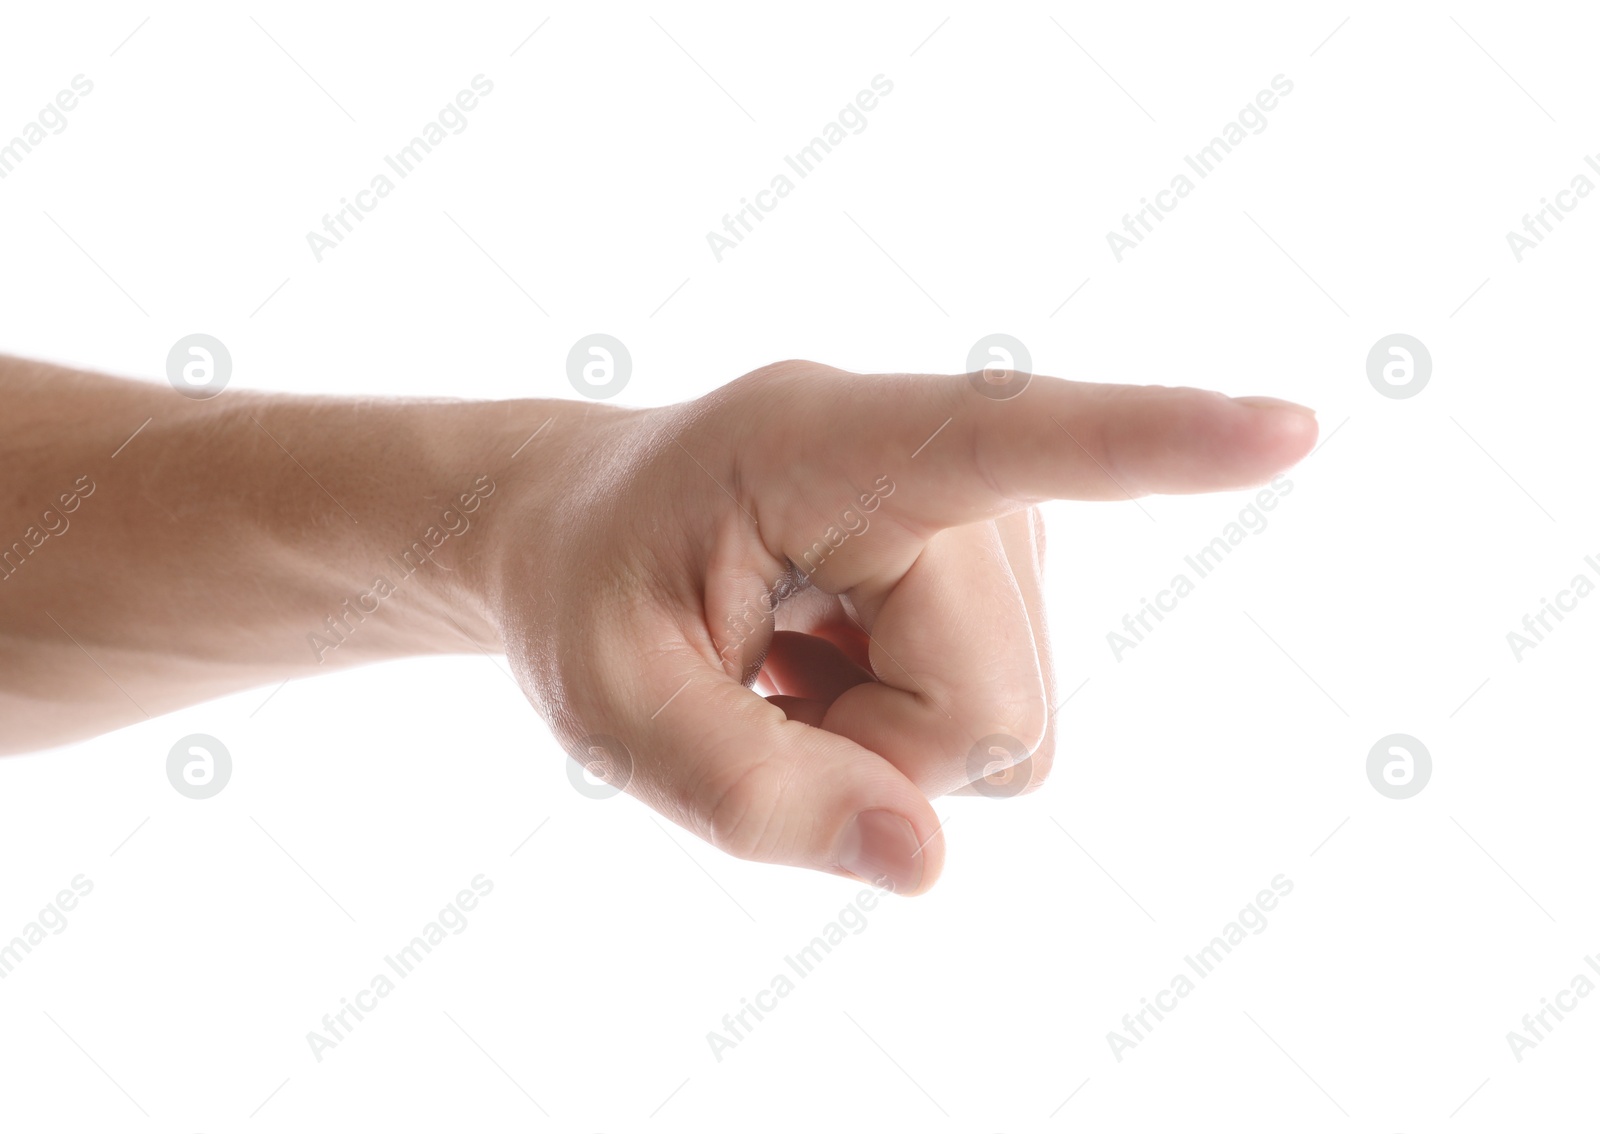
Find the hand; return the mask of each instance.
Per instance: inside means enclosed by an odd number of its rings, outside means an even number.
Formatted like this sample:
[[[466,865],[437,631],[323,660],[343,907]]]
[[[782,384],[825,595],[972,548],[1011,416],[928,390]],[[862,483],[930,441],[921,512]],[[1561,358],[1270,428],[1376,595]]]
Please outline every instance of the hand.
[[[1097,385],[1026,376],[859,376],[804,361],[769,365],[691,404],[650,410],[606,410],[567,424],[555,494],[511,494],[512,522],[498,525],[486,566],[487,609],[522,685],[574,758],[715,845],[741,858],[809,867],[921,894],[938,879],[945,849],[930,798],[1009,773],[1012,787],[1037,788],[1052,763],[1052,670],[1039,584],[1044,535],[1035,503],[1048,499],[1117,500],[1149,493],[1192,493],[1255,486],[1305,456],[1318,432],[1312,411],[1270,398],[1235,399],[1194,389]],[[1004,401],[979,392],[986,377],[1027,386]]]

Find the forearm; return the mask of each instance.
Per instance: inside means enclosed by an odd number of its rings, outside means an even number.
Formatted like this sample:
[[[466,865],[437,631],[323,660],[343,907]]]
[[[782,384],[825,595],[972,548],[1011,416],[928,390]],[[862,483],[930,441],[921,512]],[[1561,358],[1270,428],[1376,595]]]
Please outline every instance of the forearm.
[[[197,402],[162,385],[130,382],[3,358],[0,389],[6,407],[0,441],[8,466],[0,502],[0,716],[7,722],[0,749],[21,750],[73,739],[226,692],[343,665],[409,654],[500,649],[499,631],[483,605],[493,529],[514,497],[525,523],[525,501],[553,495],[575,408],[562,402],[413,402],[293,397],[236,392]]]

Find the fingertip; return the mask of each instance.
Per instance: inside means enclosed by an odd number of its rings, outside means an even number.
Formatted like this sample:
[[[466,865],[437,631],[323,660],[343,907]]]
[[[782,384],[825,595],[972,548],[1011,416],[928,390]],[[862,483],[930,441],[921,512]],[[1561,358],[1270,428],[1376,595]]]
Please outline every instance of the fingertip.
[[[936,822],[925,836],[909,818],[891,810],[875,808],[858,813],[841,833],[836,854],[836,870],[901,896],[915,896],[926,892],[936,881],[942,869],[943,857],[942,832]]]
[[[1234,405],[1245,407],[1250,418],[1249,426],[1260,456],[1271,472],[1280,471],[1295,464],[1310,452],[1317,440],[1319,428],[1315,410],[1297,403],[1269,396],[1244,396],[1230,399]]]

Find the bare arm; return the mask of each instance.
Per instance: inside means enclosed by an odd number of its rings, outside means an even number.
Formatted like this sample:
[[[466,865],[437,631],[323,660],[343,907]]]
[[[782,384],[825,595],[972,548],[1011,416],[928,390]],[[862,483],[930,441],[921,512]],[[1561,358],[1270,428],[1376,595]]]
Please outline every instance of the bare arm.
[[[302,398],[234,392],[195,402],[168,388],[0,360],[0,450],[7,464],[0,514],[0,746],[13,751],[65,742],[226,692],[335,666],[407,654],[503,649],[523,689],[573,758],[733,855],[820,869],[919,894],[939,876],[944,843],[929,799],[959,789],[1011,795],[1042,783],[1053,753],[1050,651],[1042,605],[1040,500],[1213,491],[1259,484],[1306,454],[1317,432],[1303,407],[1180,388],[1096,385],[1000,372],[959,376],[857,375],[806,362],[775,363],[686,405],[640,410],[558,402],[461,403]]]
[[[0,752],[39,748],[102,732],[227,692],[340,666],[410,654],[504,649],[482,603],[485,536],[510,496],[534,496],[541,477],[550,478],[572,433],[563,421],[577,406],[560,402],[456,403],[307,398],[234,392],[204,401],[183,397],[164,384],[133,382],[0,357],[0,447],[5,467],[0,522]],[[550,418],[550,424],[513,459],[517,447]],[[590,419],[616,412],[592,406]]]

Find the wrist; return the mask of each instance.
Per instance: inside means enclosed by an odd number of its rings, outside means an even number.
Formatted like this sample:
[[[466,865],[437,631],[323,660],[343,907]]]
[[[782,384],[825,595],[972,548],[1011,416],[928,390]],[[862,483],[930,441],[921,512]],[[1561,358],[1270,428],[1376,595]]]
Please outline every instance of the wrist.
[[[527,399],[475,405],[473,461],[464,461],[458,452],[445,458],[446,466],[486,476],[494,487],[478,513],[470,546],[463,540],[458,582],[465,587],[462,596],[500,649],[504,649],[502,630],[513,624],[524,625],[550,611],[562,590],[559,553],[580,544],[579,526],[593,514],[588,495],[612,479],[607,470],[629,448],[644,410],[559,400]]]

